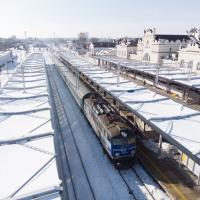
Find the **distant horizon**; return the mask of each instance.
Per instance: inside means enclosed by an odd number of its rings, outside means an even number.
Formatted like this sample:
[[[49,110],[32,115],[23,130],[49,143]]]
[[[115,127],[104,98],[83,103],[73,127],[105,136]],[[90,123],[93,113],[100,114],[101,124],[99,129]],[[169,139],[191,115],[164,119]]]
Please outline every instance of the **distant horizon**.
[[[136,36],[130,36],[132,35],[128,36],[126,35],[119,37],[103,36],[102,37],[100,36],[101,37],[95,36],[89,36],[91,35],[87,32],[85,33],[88,33],[88,38],[92,38],[105,39],[112,39],[127,38],[125,37],[130,38],[140,38],[144,35],[143,34],[144,29],[141,34],[142,35]],[[195,28],[193,27],[192,27],[188,29],[184,32],[186,33],[165,33],[157,32],[157,30],[155,34],[168,35],[187,35],[187,32],[186,31],[191,29],[191,28]],[[55,38],[58,39],[74,39],[78,38],[78,34],[84,31],[79,31],[81,32],[78,32],[76,36],[71,36],[67,37],[65,36],[57,37],[55,36]],[[46,39],[53,39],[54,37],[54,36],[50,37],[43,36],[39,37],[33,36],[29,36],[27,37],[26,37],[27,38],[30,39],[28,38],[35,39],[33,38]],[[0,35],[0,38],[7,39],[8,39],[15,36],[18,39],[25,39],[25,38],[25,37],[18,37],[17,36],[13,34],[8,37],[1,37]],[[147,28],[151,28],[153,27],[149,27]],[[153,28],[155,28],[154,26]]]
[[[198,9],[200,6],[200,2],[197,0],[175,0],[177,1],[168,0],[167,3],[159,0],[153,0],[149,1],[143,0],[138,1],[134,0],[126,0],[122,1],[110,0],[72,0],[41,0],[1,0],[0,5],[1,9],[0,18],[1,29],[0,34],[0,38],[7,38],[15,34],[17,38],[24,38],[24,30],[27,34],[27,37],[48,38],[53,38],[53,32],[59,38],[76,38],[79,32],[88,32],[90,37],[109,38],[132,37],[141,37],[145,28],[156,28],[156,32],[160,34],[186,34],[186,30],[195,27],[200,28],[200,13]]]

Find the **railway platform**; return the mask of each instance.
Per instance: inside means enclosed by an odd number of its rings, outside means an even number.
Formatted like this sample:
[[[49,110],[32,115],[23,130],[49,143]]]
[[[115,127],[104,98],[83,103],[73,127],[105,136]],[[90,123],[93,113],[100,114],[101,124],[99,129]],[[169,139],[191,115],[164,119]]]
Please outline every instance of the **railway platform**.
[[[49,96],[45,71],[45,65],[43,56],[40,54],[31,54],[12,71],[12,74],[2,88],[0,96],[0,151],[0,186],[1,190],[0,195],[0,199],[61,199],[62,188],[60,179],[57,171],[56,156],[54,145],[54,131],[52,127],[50,112],[50,107],[48,98]]]
[[[171,96],[169,98],[175,99],[194,108],[195,109],[199,109],[200,96],[199,95],[199,82],[200,78],[198,74],[192,73],[190,79],[188,79],[188,72],[186,69],[178,67],[171,68],[166,66],[159,66],[158,77],[156,82],[156,75],[158,66],[154,64],[142,63],[137,61],[124,59],[113,56],[95,56],[92,61],[99,65],[99,66],[104,67],[108,69],[116,71],[119,68],[121,74],[123,74],[126,76],[139,83],[142,83],[148,87],[152,89],[156,89],[160,93]]]
[[[101,179],[98,176],[98,180],[94,180],[98,182],[104,177],[104,186],[97,190],[105,190],[104,188],[106,185],[106,190],[108,190],[110,196],[115,195],[114,199],[127,199],[127,198],[120,198],[121,195],[126,195],[127,191],[128,193],[128,199],[141,200],[143,199],[150,200],[154,199],[159,200],[163,199],[167,200],[171,199],[161,188],[159,184],[154,180],[152,178],[146,171],[141,164],[137,164],[132,168],[125,170],[118,170],[111,164],[109,159],[108,166],[110,167],[109,172],[105,177],[102,174]],[[56,61],[57,71],[54,75],[59,73],[62,78],[62,83],[67,85],[67,87],[73,95],[73,100],[76,100],[79,105],[79,101],[77,101],[75,93],[79,96],[83,95],[84,91],[91,91],[87,85],[81,79],[77,82],[77,74],[72,72],[67,66],[62,64],[59,60]],[[96,152],[96,156],[91,159],[94,166],[96,159],[101,159],[101,155],[98,154],[101,152],[105,155],[103,156],[107,161],[107,156],[102,150],[102,145],[100,152]],[[101,160],[99,165],[100,169],[95,167],[95,174],[97,170],[100,175],[102,170],[106,170],[106,166],[102,166],[104,162]],[[116,177],[114,182],[109,181],[109,183],[107,186],[107,180],[114,170]],[[87,166],[86,170],[89,177],[92,172],[93,167],[90,166],[90,162],[87,162]],[[122,187],[118,188],[113,194],[113,190],[117,185],[123,183],[126,190],[125,194]],[[87,131],[83,133],[85,138],[91,132],[87,128],[87,126],[81,126],[81,129],[87,129]],[[79,119],[79,124],[85,118],[81,115],[79,108],[79,117],[77,115],[76,120]],[[70,116],[70,118],[76,113],[74,108],[73,110],[73,114],[68,112],[70,110],[68,107],[67,112]],[[87,137],[87,148],[89,150],[91,144]],[[91,150],[93,151],[98,145],[93,140],[93,144],[96,146]],[[101,192],[101,195],[105,195],[108,197],[105,199],[111,199],[106,194]],[[74,128],[79,131],[81,135],[82,130],[76,128],[75,126]],[[90,139],[94,136],[94,132],[93,135],[89,135]],[[65,102],[69,102],[65,96]],[[89,178],[92,182],[94,186],[94,181]],[[90,153],[88,151],[87,160]],[[82,140],[78,145],[82,144]],[[86,149],[84,146],[84,153]],[[85,152],[83,156],[86,156]],[[116,179],[120,179],[117,181],[116,183]],[[120,195],[117,195],[119,191]],[[97,139],[95,136],[95,141]],[[85,161],[85,159],[82,160]]]
[[[155,141],[158,148],[162,151],[162,141],[172,145],[178,151],[177,158],[171,157],[167,159],[160,159],[159,155],[154,155],[149,149],[141,148],[139,153],[145,158],[142,160],[151,173],[160,183],[173,199],[194,200],[199,199],[199,177],[198,173],[199,161],[198,153],[196,154],[193,150],[196,144],[198,149],[198,134],[193,133],[199,129],[192,126],[195,122],[195,126],[199,124],[199,120],[197,118],[193,120],[191,115],[186,115],[187,112],[192,113],[196,112],[199,116],[199,112],[175,101],[172,101],[169,97],[163,96],[154,92],[154,93],[147,88],[130,81],[129,81],[123,77],[117,79],[116,74],[108,70],[102,69],[96,65],[92,65],[84,60],[69,54],[69,55],[64,56],[64,60],[69,64],[74,71],[78,70],[83,81],[90,86],[96,91],[103,95],[109,102],[118,108],[120,112],[127,111],[127,119],[130,118],[137,127],[148,136],[150,132]],[[152,92],[152,96],[148,94]],[[189,131],[190,132],[189,139],[188,136]],[[190,131],[192,127],[193,132]],[[154,137],[156,133],[157,138]]]
[[[152,151],[147,148],[141,143],[139,143],[138,154],[139,161],[143,164],[143,165],[159,183],[172,199],[179,200],[199,200],[200,198],[200,188],[196,187],[193,175],[187,170],[184,166],[180,165],[173,160],[169,158],[160,158]]]

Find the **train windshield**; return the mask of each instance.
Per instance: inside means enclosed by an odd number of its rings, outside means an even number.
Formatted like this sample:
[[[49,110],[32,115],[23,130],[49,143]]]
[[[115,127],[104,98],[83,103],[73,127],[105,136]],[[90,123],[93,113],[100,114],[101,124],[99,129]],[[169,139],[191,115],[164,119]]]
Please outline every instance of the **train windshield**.
[[[127,135],[127,134],[126,132],[122,132],[121,134],[122,135],[115,138],[112,138],[112,144],[115,145],[123,145],[134,144],[135,142],[135,136],[131,134]]]

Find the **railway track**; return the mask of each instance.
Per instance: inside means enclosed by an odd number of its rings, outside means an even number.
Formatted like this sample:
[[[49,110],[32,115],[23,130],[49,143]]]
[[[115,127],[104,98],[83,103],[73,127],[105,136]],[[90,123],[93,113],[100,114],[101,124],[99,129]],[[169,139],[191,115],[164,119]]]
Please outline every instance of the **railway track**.
[[[84,199],[82,200],[89,199],[94,200],[95,197],[92,186],[88,177],[80,152],[69,121],[68,116],[63,106],[62,100],[60,96],[58,88],[56,84],[52,70],[47,66],[47,74],[49,82],[49,87],[51,91],[52,99],[52,103],[55,110],[56,117],[59,121],[58,125],[59,127],[60,133],[55,133],[59,135],[61,144],[62,152],[62,156],[61,161],[66,160],[67,173],[66,170],[62,173],[66,176],[65,179],[65,183],[67,186],[67,191],[68,199]]]
[[[120,170],[119,173],[125,184],[127,188],[129,193],[132,197],[135,200],[157,200],[148,189],[138,176],[133,169],[130,169],[126,170]]]
[[[166,194],[164,195],[162,194],[159,196],[154,193],[160,192],[161,190],[159,186],[152,188],[151,184],[150,187],[148,184],[152,181],[149,181],[143,177],[143,179],[140,175],[137,168],[133,167],[133,168],[126,170],[118,170],[120,176],[125,186],[125,188],[127,187],[128,192],[133,200],[167,200],[169,199]],[[72,129],[68,119],[67,113],[64,111],[61,96],[60,98],[58,87],[56,86],[56,82],[53,77],[53,72],[50,70],[48,70],[48,75],[51,83],[51,87],[53,91],[53,97],[55,102],[57,102],[57,109],[61,111],[61,114],[65,116],[66,114],[66,123],[68,123],[70,131],[70,133],[73,137],[73,141],[78,152],[78,157],[80,158],[82,167],[85,174],[86,175],[87,183],[90,187],[90,189],[92,193],[92,198],[95,199],[95,195],[92,191],[92,187],[85,168],[80,154],[79,149],[76,143],[76,139],[74,138]],[[71,169],[70,164],[70,160],[68,160],[68,166],[70,173],[70,179],[74,180],[73,179],[73,169]],[[73,180],[72,183],[73,185],[74,199],[77,199],[78,194],[76,194],[76,183],[73,183]],[[64,135],[61,131],[63,147],[64,146],[65,146],[64,140],[65,136]],[[65,147],[65,152],[67,160],[68,158],[67,151]],[[154,183],[155,185],[155,180]]]
[[[126,186],[129,193],[132,197],[135,200],[169,200],[171,199],[163,190],[159,185],[145,170],[142,166],[141,164],[135,164],[133,167],[127,170],[118,170],[118,171]]]

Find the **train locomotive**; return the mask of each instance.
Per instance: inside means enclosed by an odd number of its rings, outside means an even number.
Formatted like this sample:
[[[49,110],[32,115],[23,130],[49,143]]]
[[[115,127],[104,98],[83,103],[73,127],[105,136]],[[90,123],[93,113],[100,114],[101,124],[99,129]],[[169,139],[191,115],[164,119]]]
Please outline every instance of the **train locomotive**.
[[[112,160],[116,163],[123,161],[132,159],[134,157],[136,150],[136,135],[135,130],[128,125],[125,119],[120,116],[109,104],[97,94],[90,93],[83,97],[83,102],[82,106],[84,113],[102,144],[108,154]]]
[[[67,72],[72,74],[66,77],[62,70],[63,68],[59,69],[60,74],[67,85],[78,104],[82,109],[87,119],[91,125],[95,133],[109,156],[114,163],[115,164],[119,165],[126,162],[132,163],[134,159],[136,152],[136,128],[130,126],[126,120],[118,114],[116,110],[112,107],[98,94],[93,92],[84,82],[80,81],[81,87],[79,87],[83,89],[78,89],[74,87],[74,83],[76,82],[76,78],[73,72]]]

